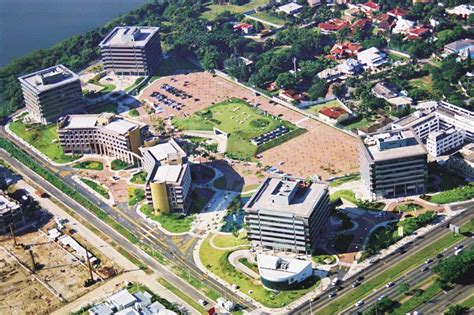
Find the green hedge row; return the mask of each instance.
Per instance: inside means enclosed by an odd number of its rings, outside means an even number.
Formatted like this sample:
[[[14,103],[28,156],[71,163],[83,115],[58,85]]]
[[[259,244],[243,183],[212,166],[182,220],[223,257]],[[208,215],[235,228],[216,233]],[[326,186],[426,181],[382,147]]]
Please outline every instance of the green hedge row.
[[[291,139],[307,132],[307,130],[302,128],[298,128],[296,129],[291,131],[275,139],[268,142],[257,147],[256,154],[258,154],[265,151],[277,146]]]

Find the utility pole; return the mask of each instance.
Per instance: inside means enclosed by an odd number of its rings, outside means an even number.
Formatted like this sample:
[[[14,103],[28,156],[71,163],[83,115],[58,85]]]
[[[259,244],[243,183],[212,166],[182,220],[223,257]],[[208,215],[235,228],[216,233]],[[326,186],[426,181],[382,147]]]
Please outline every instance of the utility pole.
[[[14,245],[16,248],[17,244],[15,234],[14,235],[13,223],[10,223],[9,228],[10,226],[10,232],[14,242]]]
[[[31,249],[29,251],[32,262],[32,272],[35,273],[36,271],[36,264],[33,252]]]
[[[293,62],[294,70],[294,74],[295,76],[297,71],[296,60],[297,60],[296,57],[293,57]]]
[[[89,256],[89,252],[87,248],[88,247],[85,247],[86,255],[86,256],[89,272],[91,285],[94,281],[93,275],[92,268]]]

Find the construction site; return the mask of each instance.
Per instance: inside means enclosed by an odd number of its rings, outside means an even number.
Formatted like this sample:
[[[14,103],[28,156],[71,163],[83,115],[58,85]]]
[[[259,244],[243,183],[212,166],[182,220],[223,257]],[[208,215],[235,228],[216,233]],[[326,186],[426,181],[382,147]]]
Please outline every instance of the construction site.
[[[93,289],[105,280],[121,272],[118,267],[104,257],[83,240],[73,229],[67,227],[67,223],[63,222],[57,218],[52,218],[39,229],[32,229],[19,235],[10,234],[4,236],[0,243],[0,313],[6,312],[15,314],[36,313],[49,313],[64,304],[73,301]]]

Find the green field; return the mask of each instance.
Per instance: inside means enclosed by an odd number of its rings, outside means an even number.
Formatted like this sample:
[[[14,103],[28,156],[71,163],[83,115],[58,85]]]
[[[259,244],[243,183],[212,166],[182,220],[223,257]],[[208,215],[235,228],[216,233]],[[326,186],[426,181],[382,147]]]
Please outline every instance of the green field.
[[[92,170],[101,171],[103,170],[103,163],[99,161],[83,161],[85,162],[80,162],[73,165],[73,168],[80,169]]]
[[[172,233],[179,233],[188,232],[190,229],[194,220],[194,215],[187,216],[183,216],[177,213],[169,214],[165,214],[155,215],[153,210],[151,206],[147,205],[143,205],[140,209],[140,211],[153,220],[161,224],[162,228]]]
[[[108,189],[103,186],[100,184],[95,182],[95,181],[85,178],[81,178],[80,180],[84,183],[102,196],[107,199],[111,198],[110,197]]]
[[[406,258],[401,260],[395,265],[389,268],[385,268],[384,272],[369,280],[363,283],[357,288],[353,289],[350,294],[343,295],[327,305],[318,311],[318,315],[330,315],[335,314],[344,309],[351,306],[374,290],[384,285],[388,282],[396,279],[409,271],[413,268],[422,264],[425,260],[434,256],[448,247],[461,240],[463,237],[457,237],[449,234],[439,239],[439,240],[417,252],[412,254]]]
[[[436,194],[432,196],[424,196],[423,198],[428,201],[439,204],[444,204],[463,201],[469,200],[474,198],[474,183],[471,183],[462,187],[449,190]]]
[[[247,238],[247,233],[246,231],[242,231],[239,235],[235,236],[232,234],[217,234],[217,235],[213,240],[213,244],[218,247],[221,248],[231,248],[237,246],[250,244]]]
[[[267,290],[264,287],[237,270],[232,266],[228,260],[228,256],[232,251],[216,250],[210,246],[209,242],[211,236],[208,236],[201,246],[199,254],[203,265],[219,277],[228,283],[234,284],[238,285],[240,291],[248,295],[265,306],[272,308],[277,308],[285,306],[301,297],[315,288],[318,282],[316,277],[311,278],[302,283],[304,288],[296,290],[292,290],[277,292]],[[253,293],[249,294],[250,290]]]
[[[142,189],[133,187],[129,187],[128,190],[128,204],[129,206],[133,206],[145,199],[145,191]]]
[[[286,20],[278,16],[277,15],[267,11],[261,11],[250,15],[257,18],[268,22],[274,24],[282,26],[285,25],[286,21]]]
[[[33,127],[29,127],[19,120],[20,121],[12,122],[9,124],[11,131],[44,154],[56,163],[67,163],[76,160],[78,157],[67,155],[64,154],[59,142],[57,131],[56,124],[51,124],[46,126],[36,125]]]
[[[335,107],[342,107],[339,101],[335,100],[333,100],[328,102],[327,102],[311,106],[308,107],[304,109],[307,112],[314,115],[318,115],[320,110],[324,107],[332,108]]]
[[[245,4],[240,6],[236,5],[225,4],[225,5],[212,4],[212,2],[205,4],[205,10],[202,15],[203,18],[209,20],[214,20],[220,14],[226,11],[233,13],[241,13],[253,9],[253,8],[265,5],[269,3],[269,0],[251,0]]]
[[[399,306],[395,308],[391,314],[400,315],[408,314],[411,311],[416,309],[420,305],[427,302],[435,296],[442,291],[442,289],[439,284],[435,282],[427,288],[419,295],[411,297],[409,300],[403,303]]]
[[[117,159],[116,159],[111,162],[111,168],[113,171],[117,171],[125,169],[131,166],[131,165],[124,161]]]
[[[266,114],[259,109],[251,106],[239,99],[231,99],[229,100],[209,107],[193,114],[186,118],[176,118],[172,121],[174,126],[181,130],[213,130],[213,126],[229,134],[226,154],[231,158],[242,160],[251,160],[257,151],[257,147],[250,142],[250,139],[270,131],[282,125],[286,126],[291,131],[297,128],[290,123]],[[279,141],[276,139],[272,141]]]

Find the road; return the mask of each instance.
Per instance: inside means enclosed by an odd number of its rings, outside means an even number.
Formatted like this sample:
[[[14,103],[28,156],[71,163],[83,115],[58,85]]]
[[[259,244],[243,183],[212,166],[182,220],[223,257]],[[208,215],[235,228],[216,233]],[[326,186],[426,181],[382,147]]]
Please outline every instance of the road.
[[[434,275],[434,272],[430,269],[435,266],[437,259],[433,256],[433,262],[424,265],[411,271],[399,279],[395,281],[395,285],[390,288],[383,287],[375,291],[363,299],[364,305],[358,308],[354,306],[342,313],[345,314],[356,314],[365,311],[378,301],[379,297],[382,295],[391,299],[395,299],[399,294],[400,286],[403,283],[407,283],[411,289],[412,288],[419,284],[424,282]],[[454,245],[448,248],[443,254],[445,259],[454,255]],[[467,238],[458,243],[467,247],[474,244],[474,239],[470,238]],[[425,266],[431,268],[422,272],[421,268]],[[447,300],[444,296],[442,300]],[[445,295],[442,292],[441,295]],[[445,308],[439,308],[440,310]],[[423,315],[426,312],[422,312]]]
[[[415,252],[435,242],[440,238],[450,233],[446,228],[445,225],[449,222],[455,223],[466,222],[474,215],[474,202],[468,204],[469,209],[460,216],[459,215],[442,224],[425,234],[423,238],[416,239],[411,246],[407,248],[407,253],[403,254],[403,257],[415,254]],[[364,281],[377,277],[387,269],[398,263],[400,254],[398,252],[394,252],[370,266],[360,273],[345,281],[345,285],[343,284],[343,289],[336,293],[338,297],[349,293],[353,290],[350,285],[355,280],[352,280],[360,276],[364,277]],[[294,309],[294,314],[310,314],[311,308],[317,315],[317,310],[326,306],[334,300],[330,298],[329,299],[328,294],[335,291],[335,289],[328,289],[325,294],[320,296],[318,300],[314,302],[307,301]]]
[[[111,207],[72,179],[72,175],[60,176],[63,171],[69,173],[67,167],[52,168],[42,157],[38,156],[11,137],[2,128],[0,134],[13,142],[40,165],[49,170],[105,212],[118,223],[134,234],[145,244],[162,255],[169,261],[187,272],[187,274],[203,282],[206,287],[214,290],[223,296],[232,297],[233,302],[248,310],[255,309],[253,304],[241,298],[230,289],[224,286],[201,271],[193,262],[191,252],[194,246],[189,246],[187,253],[182,253],[180,249],[173,243],[172,238],[156,229],[132,211],[126,213],[116,208]],[[99,219],[87,209],[83,207],[18,161],[14,159],[4,151],[0,151],[0,155],[3,159],[26,175],[48,192],[70,208],[74,210],[86,220],[107,235],[130,253],[141,260],[148,266],[177,287],[195,300],[201,299],[208,300],[202,293],[177,276],[170,270],[159,263],[120,234]]]

